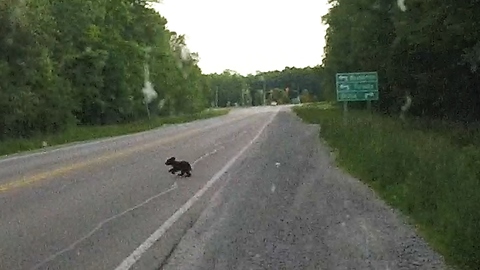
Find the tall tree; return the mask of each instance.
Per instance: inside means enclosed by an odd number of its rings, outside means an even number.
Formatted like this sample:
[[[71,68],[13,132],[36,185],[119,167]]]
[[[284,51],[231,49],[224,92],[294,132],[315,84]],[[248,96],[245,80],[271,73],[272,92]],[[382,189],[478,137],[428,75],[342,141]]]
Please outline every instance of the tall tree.
[[[126,122],[146,117],[151,110],[154,114],[191,113],[206,108],[209,92],[198,64],[198,55],[189,52],[183,37],[166,29],[166,19],[149,7],[149,2],[142,0],[37,0],[24,0],[20,1],[6,0],[0,3],[0,29],[3,39],[0,43],[0,93],[0,138],[32,136],[37,133],[57,132],[75,124],[92,125]],[[154,90],[157,97],[145,104],[143,88],[147,86]]]
[[[397,114],[407,92],[413,97],[412,114],[433,117],[443,117],[465,121],[472,121],[480,119],[480,111],[476,105],[480,102],[480,97],[476,90],[480,85],[477,66],[480,60],[480,46],[478,40],[480,26],[477,22],[480,17],[480,6],[473,1],[459,2],[441,2],[413,0],[406,1],[406,9],[395,1],[379,0],[363,0],[355,1],[338,0],[329,2],[332,6],[328,14],[323,17],[324,22],[328,25],[327,36],[323,66],[325,70],[324,85],[328,98],[335,99],[335,72],[374,71],[379,72],[380,88],[380,99],[376,106],[380,110]]]

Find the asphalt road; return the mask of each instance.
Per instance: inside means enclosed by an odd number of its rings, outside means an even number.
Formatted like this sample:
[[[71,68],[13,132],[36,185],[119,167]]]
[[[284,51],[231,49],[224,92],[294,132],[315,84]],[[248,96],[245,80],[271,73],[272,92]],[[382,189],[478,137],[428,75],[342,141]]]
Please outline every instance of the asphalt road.
[[[13,156],[0,161],[0,269],[258,269],[443,269],[442,260],[406,225],[365,186],[334,167],[327,148],[318,139],[318,127],[303,124],[286,106],[233,110],[229,115],[172,126],[138,134],[74,145],[31,154]],[[194,166],[192,178],[181,178],[168,174],[164,161],[171,156],[190,161]]]

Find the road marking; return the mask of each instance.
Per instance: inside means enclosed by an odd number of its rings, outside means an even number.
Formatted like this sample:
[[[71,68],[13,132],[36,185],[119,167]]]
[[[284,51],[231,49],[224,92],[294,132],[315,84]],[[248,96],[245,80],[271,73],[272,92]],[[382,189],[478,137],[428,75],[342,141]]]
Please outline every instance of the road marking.
[[[81,148],[86,146],[90,146],[98,144],[117,140],[132,137],[143,135],[150,132],[154,131],[158,129],[163,129],[167,127],[173,125],[171,124],[163,124],[163,125],[153,129],[138,132],[131,134],[126,134],[113,137],[105,138],[94,139],[82,142],[83,141],[77,141],[64,144],[56,145],[43,149],[37,149],[33,150],[29,153],[14,153],[10,155],[6,155],[0,156],[0,163],[10,162],[15,160],[29,158],[46,154],[62,151],[73,150],[77,148]],[[177,126],[177,127],[186,128],[193,123],[199,121],[208,119],[198,119],[191,122],[177,124],[172,124]],[[217,119],[228,115],[223,115],[216,117]],[[178,131],[181,132],[181,130]]]
[[[140,132],[132,134],[127,134],[109,138],[99,139],[94,141],[88,142],[83,142],[79,141],[66,144],[62,147],[61,145],[56,145],[49,148],[51,149],[43,149],[31,150],[36,152],[20,155],[12,154],[13,156],[9,157],[5,154],[6,158],[0,159],[0,163],[10,162],[15,160],[29,158],[41,155],[53,153],[61,151],[74,150],[74,149],[98,144],[125,138],[136,136],[155,130],[156,129],[152,129],[152,130]]]
[[[222,145],[222,146],[219,147],[214,149],[214,150],[203,155],[198,158],[191,164],[192,168],[193,170],[195,165],[196,164],[203,159],[209,156],[214,154],[218,151],[225,148],[226,147]]]
[[[59,168],[49,171],[36,174],[30,176],[26,176],[19,180],[12,181],[5,184],[0,185],[0,191],[6,191],[11,189],[20,187],[36,182],[49,178],[65,174],[66,173],[83,168],[96,164],[104,162],[132,154],[136,152],[150,148],[169,142],[185,137],[187,137],[199,132],[199,130],[198,129],[194,130],[185,132],[180,135],[158,140],[151,143],[146,144],[126,150],[104,155],[97,158],[92,159],[82,162],[76,163]]]
[[[58,176],[83,168],[108,161],[127,156],[136,152],[155,147],[163,144],[194,135],[208,129],[214,128],[222,125],[229,124],[247,118],[246,116],[234,118],[231,122],[213,125],[198,129],[194,129],[189,131],[185,131],[178,135],[175,135],[167,138],[163,138],[150,143],[145,144],[125,150],[111,153],[92,159],[82,162],[75,163],[45,172],[38,173],[28,176],[23,176],[22,179],[9,181],[4,184],[0,184],[0,192],[3,192],[28,185],[39,181]]]
[[[122,212],[107,219],[101,222],[92,230],[87,234],[64,249],[48,257],[48,258],[34,266],[32,269],[37,269],[46,264],[52,261],[56,258],[64,253],[72,250],[79,244],[90,237],[97,231],[101,229],[105,224],[130,212],[140,207],[145,205],[152,200],[168,193],[178,188],[177,182],[173,182],[175,183],[168,189],[160,193],[149,198],[143,202]],[[219,147],[203,155],[198,158],[192,163],[192,167],[197,163],[203,159],[213,154],[214,154],[220,150],[225,148],[225,146],[221,145]],[[245,131],[239,134],[247,133]]]
[[[173,182],[175,183],[168,189],[149,198],[143,202],[122,212],[102,221],[98,223],[96,227],[87,234],[64,249],[52,255],[43,261],[34,266],[32,269],[37,269],[49,262],[54,260],[55,258],[68,251],[72,250],[80,243],[87,239],[91,236],[97,231],[101,229],[105,224],[126,214],[145,205],[151,201],[172,191],[178,188],[177,182]]]
[[[268,125],[273,121],[279,110],[277,109],[268,121],[264,125],[255,137],[231,159],[227,163],[224,167],[213,176],[202,188],[181,207],[164,223],[149,237],[114,270],[123,270],[130,269],[152,245],[165,234],[168,229],[184,214],[185,214],[194,203],[199,200],[208,189],[220,179],[220,178],[235,162],[260,136]]]

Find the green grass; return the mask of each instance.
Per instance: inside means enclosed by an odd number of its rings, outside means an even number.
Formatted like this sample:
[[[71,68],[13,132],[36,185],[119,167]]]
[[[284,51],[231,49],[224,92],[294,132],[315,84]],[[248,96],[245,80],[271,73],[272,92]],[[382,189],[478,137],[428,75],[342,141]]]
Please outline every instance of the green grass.
[[[306,108],[310,108],[327,109],[333,109],[335,107],[332,103],[326,102],[313,102],[311,103],[303,103],[301,106],[301,107]]]
[[[42,142],[45,141],[51,146],[75,142],[84,141],[95,139],[122,135],[144,131],[156,128],[166,124],[173,124],[182,123],[224,115],[228,113],[230,109],[210,109],[196,114],[167,117],[159,117],[148,120],[141,121],[118,125],[94,126],[78,126],[62,133],[49,135],[39,136],[27,139],[11,139],[0,141],[0,155],[5,155],[42,148]]]
[[[443,123],[422,123],[421,119],[403,125],[399,120],[362,111],[349,111],[347,122],[343,122],[341,110],[330,106],[306,106],[293,109],[305,122],[321,124],[321,137],[338,152],[337,161],[342,168],[369,185],[389,204],[399,209],[415,223],[419,231],[435,249],[445,256],[448,263],[464,269],[480,269],[480,210],[478,209],[480,201],[480,148],[478,144],[479,132]],[[462,140],[458,140],[459,134],[466,134]]]

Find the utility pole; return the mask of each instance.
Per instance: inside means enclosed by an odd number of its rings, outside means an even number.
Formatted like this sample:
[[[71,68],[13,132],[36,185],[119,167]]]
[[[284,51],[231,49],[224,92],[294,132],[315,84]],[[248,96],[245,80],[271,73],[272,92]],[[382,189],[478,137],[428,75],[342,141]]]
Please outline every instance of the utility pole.
[[[297,86],[297,92],[298,102],[301,103],[300,98],[301,94],[299,86]]]
[[[216,91],[215,104],[218,109],[218,85],[216,88]]]
[[[267,105],[266,104],[266,83],[265,78],[262,74],[260,78],[263,82],[263,93],[262,91],[263,98],[262,96],[263,106]]]
[[[245,89],[242,89],[242,107],[246,106],[245,105],[245,93],[246,93]]]
[[[264,79],[263,81],[263,104],[265,107],[266,103],[266,83]]]

